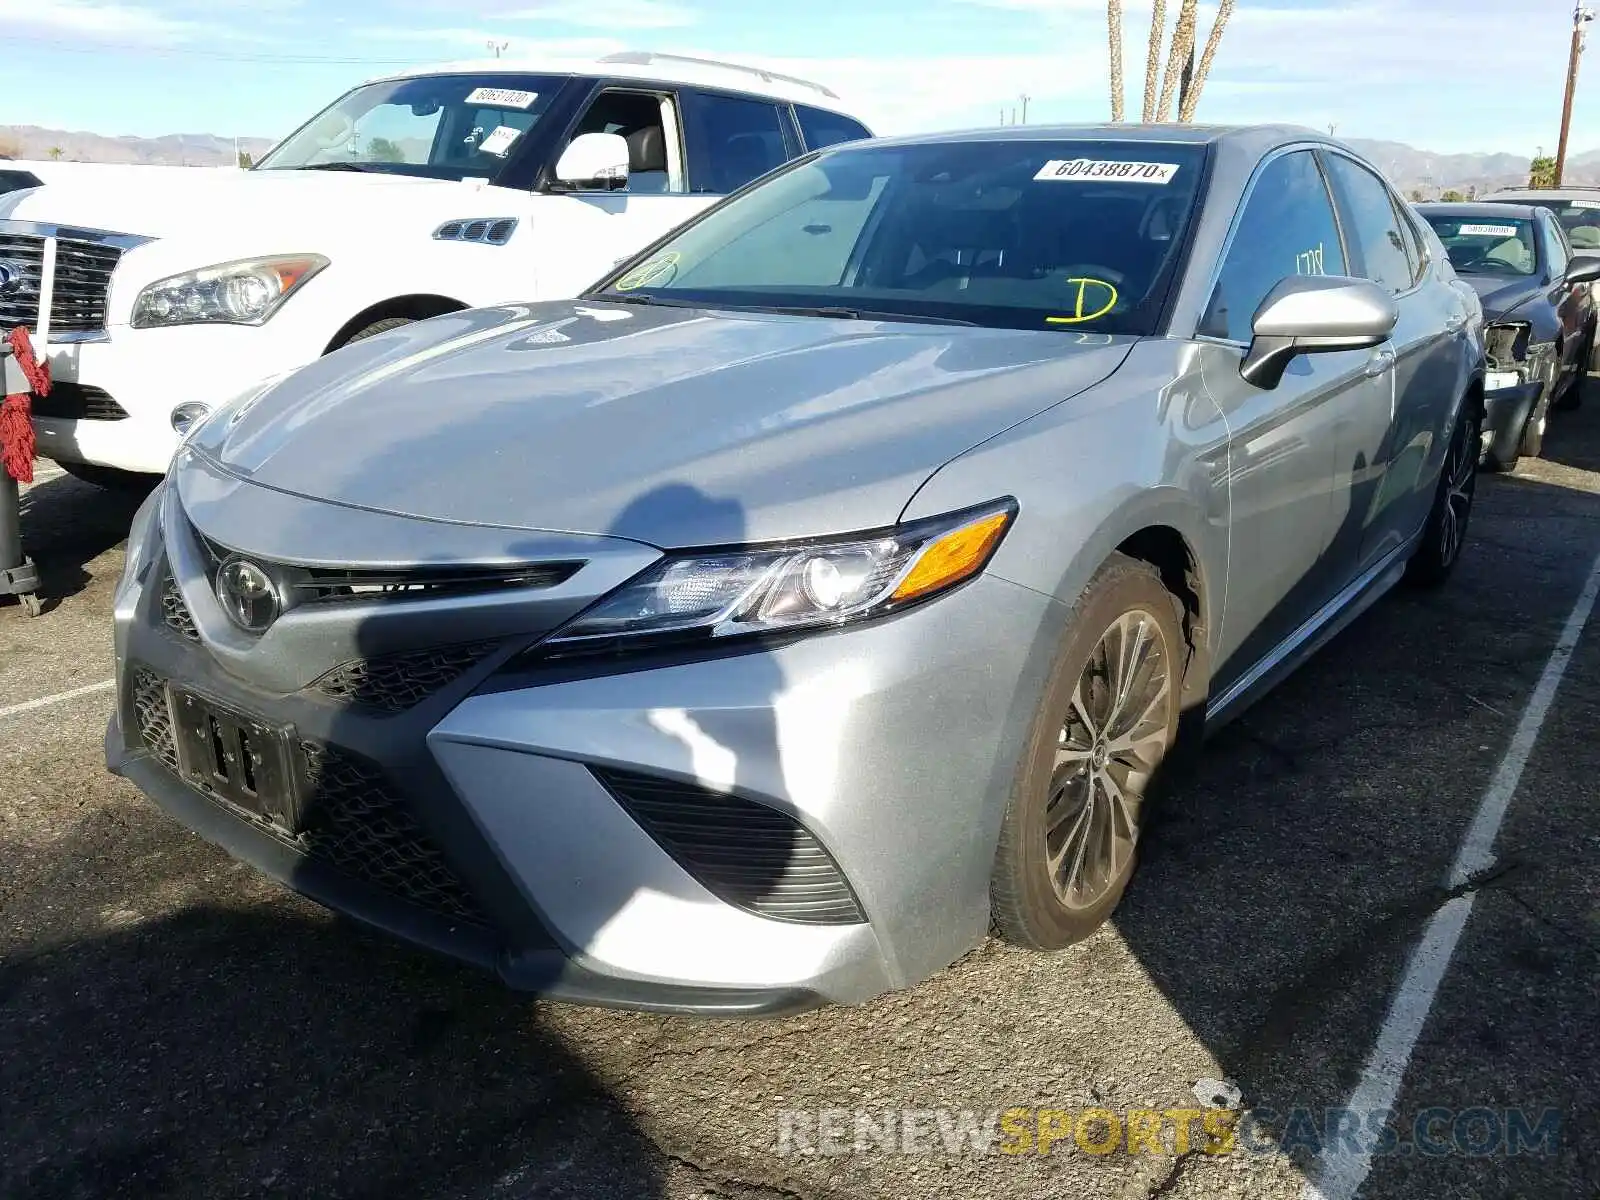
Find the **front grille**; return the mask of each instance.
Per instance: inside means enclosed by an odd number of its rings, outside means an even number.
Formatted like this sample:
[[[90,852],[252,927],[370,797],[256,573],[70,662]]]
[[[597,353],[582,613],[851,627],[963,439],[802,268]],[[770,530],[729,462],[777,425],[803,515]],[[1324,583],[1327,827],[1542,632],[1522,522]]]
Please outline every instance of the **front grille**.
[[[379,769],[341,750],[308,742],[300,744],[305,799],[302,831],[292,838],[277,832],[307,857],[402,900],[451,919],[487,927],[491,923]],[[175,776],[181,776],[177,748],[164,682],[144,667],[134,667],[131,675],[134,716],[140,741]]]
[[[447,864],[443,856],[377,767],[335,748],[303,742],[307,783],[305,815],[306,828],[297,839],[309,857],[420,907],[459,920],[486,926],[490,923]]]
[[[33,398],[33,416],[74,420],[121,421],[130,415],[102,388],[65,381],[54,381],[47,396]]]
[[[734,907],[774,920],[815,925],[861,924],[866,918],[837,864],[812,834],[792,818],[767,805],[693,784],[607,768],[590,770],[654,840],[709,891]]]
[[[345,663],[315,681],[311,687],[328,699],[393,714],[405,711],[452,683],[495,650],[499,643],[488,641],[395,654]]]
[[[82,238],[60,237],[56,239],[56,253],[50,319],[50,334],[99,332],[105,330],[107,301],[111,276],[123,252],[121,248]],[[19,270],[20,285],[14,284],[5,298],[0,300],[0,329],[24,325],[36,330],[43,287],[44,236],[0,232],[0,260]]]
[[[198,643],[201,639],[196,625],[170,572],[164,568],[161,601],[162,619],[169,628],[188,641]]]
[[[133,691],[133,702],[139,735],[144,744],[174,774],[180,772],[174,733],[164,685],[154,674],[142,668],[136,668],[132,673]]]

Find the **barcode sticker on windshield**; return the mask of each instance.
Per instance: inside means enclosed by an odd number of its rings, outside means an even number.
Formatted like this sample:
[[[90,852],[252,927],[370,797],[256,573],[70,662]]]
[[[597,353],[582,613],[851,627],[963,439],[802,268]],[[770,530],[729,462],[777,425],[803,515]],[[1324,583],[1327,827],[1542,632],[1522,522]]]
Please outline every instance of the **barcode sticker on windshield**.
[[[1458,230],[1458,236],[1500,237],[1505,238],[1517,236],[1518,231],[1515,226],[1488,224],[1462,224]]]
[[[521,135],[521,131],[509,126],[498,126],[478,144],[478,151],[504,157],[515,142]]]
[[[1170,182],[1179,170],[1179,164],[1081,159],[1053,160],[1046,163],[1033,178],[1037,181],[1087,181],[1110,180],[1164,185]]]
[[[465,98],[465,104],[475,104],[508,109],[513,108],[527,110],[538,98],[538,92],[490,87],[478,87]]]
[[[1568,206],[1578,209],[1600,209],[1600,201],[1586,200],[1571,200]]]

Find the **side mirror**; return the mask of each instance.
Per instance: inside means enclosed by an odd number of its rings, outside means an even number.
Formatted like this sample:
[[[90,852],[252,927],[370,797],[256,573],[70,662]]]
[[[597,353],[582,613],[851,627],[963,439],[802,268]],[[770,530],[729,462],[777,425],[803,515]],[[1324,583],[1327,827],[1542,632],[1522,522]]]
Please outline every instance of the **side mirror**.
[[[1387,340],[1398,321],[1398,311],[1391,294],[1368,280],[1337,276],[1291,276],[1279,282],[1267,295],[1253,316],[1253,338],[1240,370],[1245,379],[1261,389],[1277,387],[1290,361],[1301,354],[1345,351],[1375,347]]]
[[[1567,284],[1581,284],[1600,281],[1600,254],[1576,253],[1571,259],[1564,277]]]
[[[594,132],[580,135],[571,141],[561,156],[555,168],[555,178],[562,183],[585,189],[614,190],[625,187],[629,177],[630,152],[627,140],[618,134]]]

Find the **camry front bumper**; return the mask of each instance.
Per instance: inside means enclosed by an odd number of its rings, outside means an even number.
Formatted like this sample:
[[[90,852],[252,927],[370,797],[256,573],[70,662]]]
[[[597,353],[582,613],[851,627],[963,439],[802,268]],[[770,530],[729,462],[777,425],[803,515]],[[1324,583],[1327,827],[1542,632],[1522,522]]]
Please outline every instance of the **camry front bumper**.
[[[1537,379],[1517,386],[1496,389],[1485,394],[1485,419],[1482,435],[1484,455],[1498,462],[1509,462],[1517,456],[1526,424],[1540,401],[1543,382]]]
[[[510,985],[582,1002],[729,1015],[783,1012],[821,1002],[857,1002],[932,975],[983,939],[988,923],[988,881],[1004,804],[1063,616],[1054,600],[987,576],[937,601],[869,625],[741,651],[552,664],[520,657],[564,608],[583,603],[582,573],[521,630],[503,623],[494,647],[400,711],[372,713],[326,679],[349,677],[348,648],[372,645],[388,617],[350,605],[315,614],[319,636],[281,642],[311,660],[258,666],[229,637],[183,545],[169,546],[160,529],[172,525],[181,544],[182,505],[163,498],[133,540],[143,564],[132,566],[117,599],[119,705],[106,739],[108,765],[201,835],[321,903],[406,939],[495,971]],[[309,782],[292,821],[262,818],[195,779],[184,756],[177,697],[195,695],[276,729]],[[395,680],[382,662],[431,651],[386,639],[360,678]],[[407,623],[408,638],[431,638],[426,624]],[[413,663],[407,682],[437,678]],[[345,640],[330,624],[355,621]]]

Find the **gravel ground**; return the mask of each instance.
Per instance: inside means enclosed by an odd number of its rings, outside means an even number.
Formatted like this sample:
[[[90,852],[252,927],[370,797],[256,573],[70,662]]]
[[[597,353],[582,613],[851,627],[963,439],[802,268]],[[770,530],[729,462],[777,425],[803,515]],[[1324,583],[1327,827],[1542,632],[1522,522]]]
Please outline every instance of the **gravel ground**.
[[[1600,392],[1553,425],[1544,459],[1483,483],[1464,562],[1443,593],[1388,597],[1255,709],[1217,736],[1150,836],[1141,872],[1111,926],[1058,956],[1034,956],[991,942],[922,987],[859,1007],[756,1023],[715,1022],[563,1007],[508,993],[491,980],[359,930],[228,860],[104,771],[101,744],[110,693],[96,689],[0,719],[0,1196],[13,1197],[752,1197],[1299,1197],[1310,1159],[1288,1116],[1346,1103],[1422,927],[1448,897],[1443,880],[1600,548]],[[1397,1103],[1399,1130],[1429,1110],[1555,1111],[1560,1130],[1538,1153],[1380,1155],[1363,1197],[1600,1197],[1600,1000],[1600,742],[1600,639],[1592,628],[1580,642],[1513,801],[1489,876],[1419,1039]],[[110,679],[109,607],[133,500],[54,476],[26,494],[25,534],[56,602],[40,621],[0,607],[0,710]],[[1224,1154],[1161,1151],[1088,1153],[1069,1134],[1049,1153],[974,1153],[955,1123],[963,1110],[1194,1109],[1196,1080],[1234,1080],[1261,1132]],[[922,1110],[890,1152],[844,1119],[842,1153],[797,1153],[826,1110],[855,1110],[877,1125]]]

